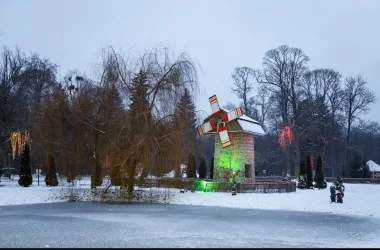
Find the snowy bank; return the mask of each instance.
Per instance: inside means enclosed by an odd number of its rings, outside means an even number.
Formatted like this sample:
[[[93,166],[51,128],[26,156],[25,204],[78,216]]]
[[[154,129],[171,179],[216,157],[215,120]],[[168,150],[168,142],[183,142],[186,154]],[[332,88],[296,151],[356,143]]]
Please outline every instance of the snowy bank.
[[[180,193],[178,189],[161,189],[170,192],[170,199],[169,203],[174,204],[193,205],[216,206],[227,207],[264,209],[279,210],[304,211],[328,213],[361,216],[368,216],[380,219],[380,185],[372,184],[345,184],[346,190],[343,204],[331,203],[329,197],[330,193],[328,188],[320,190],[303,190],[297,189],[297,192],[285,193],[243,193],[233,196],[229,193],[209,192],[190,192]],[[39,187],[35,181],[31,187],[24,188],[18,185],[16,180],[12,181],[7,181],[3,179],[0,183],[0,205],[13,205],[58,202],[64,202],[69,199],[61,194],[63,190],[68,190],[67,184],[64,183],[57,187],[46,187],[44,182],[41,182]],[[84,178],[77,182],[75,186],[80,187],[81,191],[90,192],[90,178]],[[332,184],[328,182],[328,187]]]

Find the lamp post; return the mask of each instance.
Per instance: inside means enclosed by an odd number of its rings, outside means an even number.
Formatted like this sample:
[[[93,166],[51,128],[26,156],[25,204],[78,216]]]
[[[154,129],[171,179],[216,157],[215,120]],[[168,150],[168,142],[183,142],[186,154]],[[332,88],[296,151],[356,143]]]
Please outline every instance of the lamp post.
[[[34,165],[39,166],[41,167],[37,168],[36,167],[36,171],[38,179],[38,187],[39,185],[39,177],[41,172],[41,168],[42,164],[41,163],[37,163]]]

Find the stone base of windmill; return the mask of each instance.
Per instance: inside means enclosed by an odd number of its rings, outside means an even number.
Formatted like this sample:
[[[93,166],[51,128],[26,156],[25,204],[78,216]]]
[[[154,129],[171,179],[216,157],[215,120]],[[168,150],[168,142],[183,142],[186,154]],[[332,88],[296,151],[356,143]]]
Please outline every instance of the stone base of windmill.
[[[238,175],[237,173],[236,181],[237,183],[246,184],[251,184],[255,183],[255,180],[254,173],[252,177],[252,173],[249,177],[245,177],[245,168],[234,170],[222,168],[217,168],[217,166],[214,170],[213,176],[214,176],[213,180],[217,182],[230,182],[230,180],[231,176],[234,171],[237,171]]]
[[[219,138],[217,136],[215,139],[214,166],[214,180],[220,182],[228,182],[233,172],[238,172],[237,176],[236,181],[241,184],[248,183],[255,183],[254,158],[254,138],[252,134],[241,132],[230,133],[231,146],[224,148]]]

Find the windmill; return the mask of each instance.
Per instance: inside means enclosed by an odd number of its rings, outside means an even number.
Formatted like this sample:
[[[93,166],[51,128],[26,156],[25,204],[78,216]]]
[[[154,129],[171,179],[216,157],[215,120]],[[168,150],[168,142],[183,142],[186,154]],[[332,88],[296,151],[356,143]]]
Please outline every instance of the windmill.
[[[213,179],[222,182],[228,181],[231,172],[239,172],[238,178],[240,183],[252,183],[255,177],[254,156],[254,137],[257,135],[264,135],[265,133],[259,122],[243,114],[242,108],[238,108],[232,111],[227,110],[219,107],[216,95],[212,95],[209,99],[212,111],[212,114],[204,119],[202,124],[196,127],[200,135],[207,134],[219,134],[220,140],[215,140],[214,156]]]
[[[197,127],[198,133],[202,135],[216,128],[221,140],[223,148],[227,147],[231,145],[231,143],[226,124],[227,123],[236,119],[243,116],[243,111],[241,107],[227,113],[222,113],[220,108],[218,102],[216,95],[212,95],[214,96],[209,97],[209,100],[213,114],[211,119]]]

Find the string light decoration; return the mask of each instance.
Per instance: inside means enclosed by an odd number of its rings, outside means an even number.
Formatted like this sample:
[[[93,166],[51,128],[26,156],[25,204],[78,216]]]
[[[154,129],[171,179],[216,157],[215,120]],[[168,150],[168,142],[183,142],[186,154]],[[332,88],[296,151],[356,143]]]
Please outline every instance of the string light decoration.
[[[281,132],[279,136],[278,142],[282,148],[285,148],[286,144],[287,141],[289,143],[287,144],[292,144],[293,137],[293,133],[289,126],[285,126]]]
[[[23,133],[20,132],[20,131],[16,131],[11,133],[10,138],[12,150],[12,156],[14,160],[17,152],[17,155],[21,155],[24,149],[26,144],[27,144],[31,145],[31,141],[32,141],[29,133],[26,131]]]

